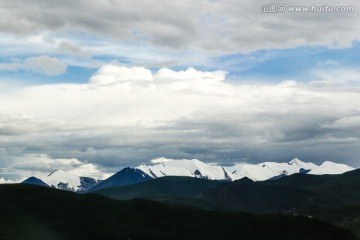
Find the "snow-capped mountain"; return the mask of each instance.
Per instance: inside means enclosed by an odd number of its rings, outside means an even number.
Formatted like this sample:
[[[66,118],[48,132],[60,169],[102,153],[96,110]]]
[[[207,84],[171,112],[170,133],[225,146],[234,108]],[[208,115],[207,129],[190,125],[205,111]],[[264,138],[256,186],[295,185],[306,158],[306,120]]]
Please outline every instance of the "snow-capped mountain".
[[[288,162],[266,162],[258,164],[251,164],[241,163],[228,167],[224,167],[217,165],[210,165],[196,159],[190,160],[177,160],[161,158],[156,160],[156,164],[150,165],[141,165],[135,168],[125,168],[103,181],[101,181],[86,177],[80,177],[72,173],[61,170],[54,171],[43,179],[30,179],[28,182],[32,184],[45,185],[59,189],[79,192],[94,191],[103,188],[131,185],[156,178],[168,176],[183,176],[215,180],[234,181],[246,177],[254,181],[261,181],[280,177],[296,173],[313,174],[319,175],[326,174],[341,174],[355,169],[345,164],[340,164],[327,161],[319,166],[313,163],[303,162],[296,158]]]
[[[81,177],[69,172],[64,171],[59,169],[54,171],[44,178],[40,179],[44,182],[49,186],[54,188],[79,192],[83,192],[92,187],[100,181],[87,177]]]
[[[80,182],[80,177],[72,173],[63,171],[59,169],[54,171],[44,178],[42,179],[45,183],[51,187],[58,188],[58,189],[76,191],[79,189],[81,181]]]
[[[232,179],[233,180],[243,179],[241,178],[247,177],[255,181],[260,181],[270,179],[278,176],[289,175],[296,173],[306,173],[318,167],[318,166],[312,163],[306,163],[296,158],[288,162],[279,162],[281,163],[273,162],[266,162],[258,164],[236,164],[233,166],[224,168],[229,172]]]
[[[229,167],[225,167],[210,165],[195,159],[193,160],[179,160],[165,159],[160,163],[153,165],[142,165],[135,167],[153,178],[157,178],[167,176],[185,176],[201,178],[212,180],[222,180],[233,181],[247,177],[254,181],[261,181],[273,178],[289,175],[296,173],[321,174],[340,174],[355,169],[345,164],[339,164],[328,161],[319,166],[310,162],[304,162],[296,158],[288,162],[266,162],[258,164],[252,164],[240,163]]]
[[[354,170],[354,168],[344,164],[340,164],[328,161],[325,161],[325,162],[315,168],[311,171],[310,170],[309,174],[319,175],[328,174],[340,174],[344,173],[348,171]]]
[[[136,168],[144,172],[151,177],[156,178],[167,176],[184,176],[200,178],[212,180],[232,180],[228,173],[223,167],[219,166],[214,166],[206,164],[205,163],[195,159],[191,160],[179,160],[165,159],[162,163],[154,165],[141,165]]]

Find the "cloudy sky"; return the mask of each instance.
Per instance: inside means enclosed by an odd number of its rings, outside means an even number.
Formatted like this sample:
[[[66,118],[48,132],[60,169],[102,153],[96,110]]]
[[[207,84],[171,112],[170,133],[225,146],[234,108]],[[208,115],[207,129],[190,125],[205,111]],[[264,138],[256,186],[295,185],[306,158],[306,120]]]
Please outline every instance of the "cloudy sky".
[[[229,165],[238,162],[288,161],[296,157],[317,163],[327,160],[349,164],[354,167],[360,167],[360,17],[360,0],[318,0],[314,1],[294,0],[198,0],[194,1],[148,0],[61,0],[0,0],[0,182],[13,181],[29,176],[45,174],[59,168],[79,174],[101,178],[126,166],[135,166],[160,157],[176,159],[199,159],[205,162]],[[289,6],[351,6],[354,10],[349,12],[290,12]],[[285,5],[285,11],[276,13],[265,12],[269,5]]]

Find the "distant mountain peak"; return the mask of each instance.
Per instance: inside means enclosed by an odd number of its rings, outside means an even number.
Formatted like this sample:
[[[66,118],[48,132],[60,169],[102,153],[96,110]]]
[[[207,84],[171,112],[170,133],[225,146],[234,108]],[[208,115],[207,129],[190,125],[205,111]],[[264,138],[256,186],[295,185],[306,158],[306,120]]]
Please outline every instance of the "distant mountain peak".
[[[126,167],[98,184],[92,187],[89,191],[95,191],[100,189],[105,188],[130,185],[142,182],[153,179],[151,176],[139,169],[134,168]]]
[[[244,177],[238,180],[235,180],[239,183],[246,183],[244,184],[249,183],[253,183],[255,182],[251,179],[247,177]]]
[[[39,185],[39,186],[50,187],[40,179],[33,176],[31,177],[30,177],[23,181],[22,183],[26,184]]]
[[[304,162],[298,158],[295,158],[288,162],[265,162],[257,164],[252,164],[240,163],[229,167],[225,167],[210,165],[196,159],[188,160],[177,160],[160,158],[163,160],[151,161],[158,164],[146,165],[141,165],[136,168],[141,170],[153,178],[157,178],[167,176],[184,176],[208,179],[211,180],[235,180],[247,177],[255,181],[259,181],[290,175],[296,173],[311,174],[312,170],[319,168],[319,166],[310,162]],[[348,170],[353,169],[350,167],[338,167],[337,168]],[[324,163],[324,166],[334,164],[330,162],[331,163]],[[327,168],[325,166],[324,168],[325,173]]]
[[[302,164],[305,162],[303,162],[299,159],[297,158],[295,158],[288,162],[291,166],[293,164],[300,165],[298,164]]]
[[[77,191],[79,188],[81,184],[80,177],[70,172],[66,172],[60,169],[57,169],[52,172],[46,177],[42,180],[47,184],[52,187],[60,189],[65,190]]]
[[[326,161],[321,164],[321,165],[309,172],[309,174],[319,175],[328,174],[340,174],[344,173],[348,171],[350,171],[356,169],[352,167],[345,164],[343,164],[335,163],[330,161]]]
[[[244,181],[261,181],[271,179],[276,179],[293,174],[297,173],[321,175],[322,174],[340,174],[355,169],[347,165],[326,161],[319,166],[310,162],[304,162],[297,158],[295,158],[288,162],[266,162],[255,164],[239,163],[232,166],[224,167],[205,163],[197,159],[186,160],[186,159],[179,160],[160,158],[151,161],[151,165],[142,164],[135,168],[126,167],[116,173],[102,182],[91,178],[77,176],[76,174],[60,169],[55,170],[41,180],[50,187],[66,190],[81,192],[85,192],[89,190],[93,191],[102,188],[131,185],[156,178],[168,176],[181,176],[198,178],[212,180],[216,180],[233,181],[241,179]]]
[[[45,177],[41,179],[41,180],[49,186],[55,188],[63,190],[66,190],[80,192],[84,192],[91,187],[92,187],[99,182],[99,181],[92,178],[79,176],[71,172],[62,170],[63,169],[56,169],[49,174]]]
[[[189,160],[185,159],[179,160],[167,159],[167,160],[157,164],[151,165],[141,165],[135,168],[144,172],[151,177],[156,178],[167,176],[184,176],[200,178],[212,180],[229,180],[230,178],[228,173],[220,166],[215,166],[207,164],[197,159],[193,159]]]

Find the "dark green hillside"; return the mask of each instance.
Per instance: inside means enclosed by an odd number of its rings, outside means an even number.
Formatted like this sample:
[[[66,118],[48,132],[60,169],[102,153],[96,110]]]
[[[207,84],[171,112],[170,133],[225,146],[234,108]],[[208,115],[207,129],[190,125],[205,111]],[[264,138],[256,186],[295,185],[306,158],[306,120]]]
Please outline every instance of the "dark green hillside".
[[[309,215],[313,218],[336,225],[340,227],[351,231],[355,233],[360,237],[360,202],[357,204],[335,205],[325,206],[318,206],[310,208],[297,211],[296,214],[305,216],[309,216]]]
[[[219,209],[233,211],[244,211],[256,213],[287,212],[300,209],[304,209],[322,206],[326,206],[346,204],[355,204],[360,203],[360,170],[355,170],[339,175],[319,175],[296,174],[275,180],[270,180],[259,182],[255,182],[246,178],[224,184],[214,188],[206,190],[201,194],[200,199],[212,202]]]
[[[337,175],[312,175],[296,174],[276,180],[272,181],[266,181],[263,183],[270,185],[274,185],[289,186],[309,190],[315,194],[317,194],[328,197],[333,199],[334,203],[360,203],[360,169],[356,170]]]
[[[360,236],[360,170],[356,170],[338,175],[316,175],[296,174],[275,180],[269,180],[261,182],[254,182],[246,178],[232,182],[204,191],[201,195],[200,199],[204,202],[211,203],[214,208],[228,211],[243,211],[262,214],[267,213],[288,212],[286,213],[308,216],[333,224],[352,231]]]
[[[327,224],[306,218],[278,215],[259,216],[242,213],[224,213],[167,206],[154,202],[143,200],[121,201],[113,200],[97,195],[85,195],[32,185],[19,184],[15,185],[0,185],[0,240],[43,240],[56,239],[61,240],[84,239],[88,240],[153,239],[253,239],[310,239],[344,239],[358,239],[350,233]]]
[[[217,209],[228,211],[243,211],[261,214],[265,213],[286,212],[295,208],[299,208],[320,203],[330,203],[330,200],[320,195],[314,195],[314,193],[306,189],[297,188],[290,186],[265,184],[262,182],[255,182],[247,178],[245,178],[216,187],[205,191],[201,194],[200,199],[207,202],[212,202]]]
[[[209,209],[227,211],[231,212],[236,211],[242,211],[259,214],[270,213],[281,213],[296,214],[304,216],[310,215],[314,218],[339,226],[357,233],[359,236],[360,222],[359,218],[360,212],[358,207],[360,203],[360,170],[355,170],[339,175],[319,175],[296,174],[278,179],[259,182],[254,182],[246,178],[232,182],[219,182],[200,179],[181,177],[165,177],[130,186],[115,188],[104,189],[96,192],[95,193],[117,199],[124,199],[145,198],[172,205],[179,206],[188,206],[205,209]]]
[[[182,197],[194,197],[198,195],[202,192],[208,189],[216,187],[224,183],[224,181],[214,181],[189,177],[184,177],[171,176],[159,178],[129,186],[108,188],[99,190],[94,192],[94,193],[116,199],[123,200],[127,200],[137,198],[149,198],[153,199],[165,196]]]
[[[98,190],[105,188],[116,187],[132,185],[138,183],[146,181],[153,179],[152,178],[141,170],[127,167],[118,172],[106,179],[102,181],[90,188],[87,192],[90,192]]]

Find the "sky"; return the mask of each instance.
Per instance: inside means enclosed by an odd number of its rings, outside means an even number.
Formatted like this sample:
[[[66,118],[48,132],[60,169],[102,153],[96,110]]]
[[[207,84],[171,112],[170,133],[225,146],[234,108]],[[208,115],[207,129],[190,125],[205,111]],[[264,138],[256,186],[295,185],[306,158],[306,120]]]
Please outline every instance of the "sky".
[[[186,159],[198,159],[207,163],[229,166],[235,163],[286,162],[296,157],[304,161],[320,164],[324,161],[332,161],[360,167],[360,29],[360,2],[356,0],[257,0],[184,0],[180,1],[160,0],[61,0],[0,0],[0,182],[13,182],[34,175],[45,175],[56,169],[71,171],[79,175],[103,178],[127,166],[134,167],[157,158]],[[291,11],[292,7],[350,7],[352,11]]]

